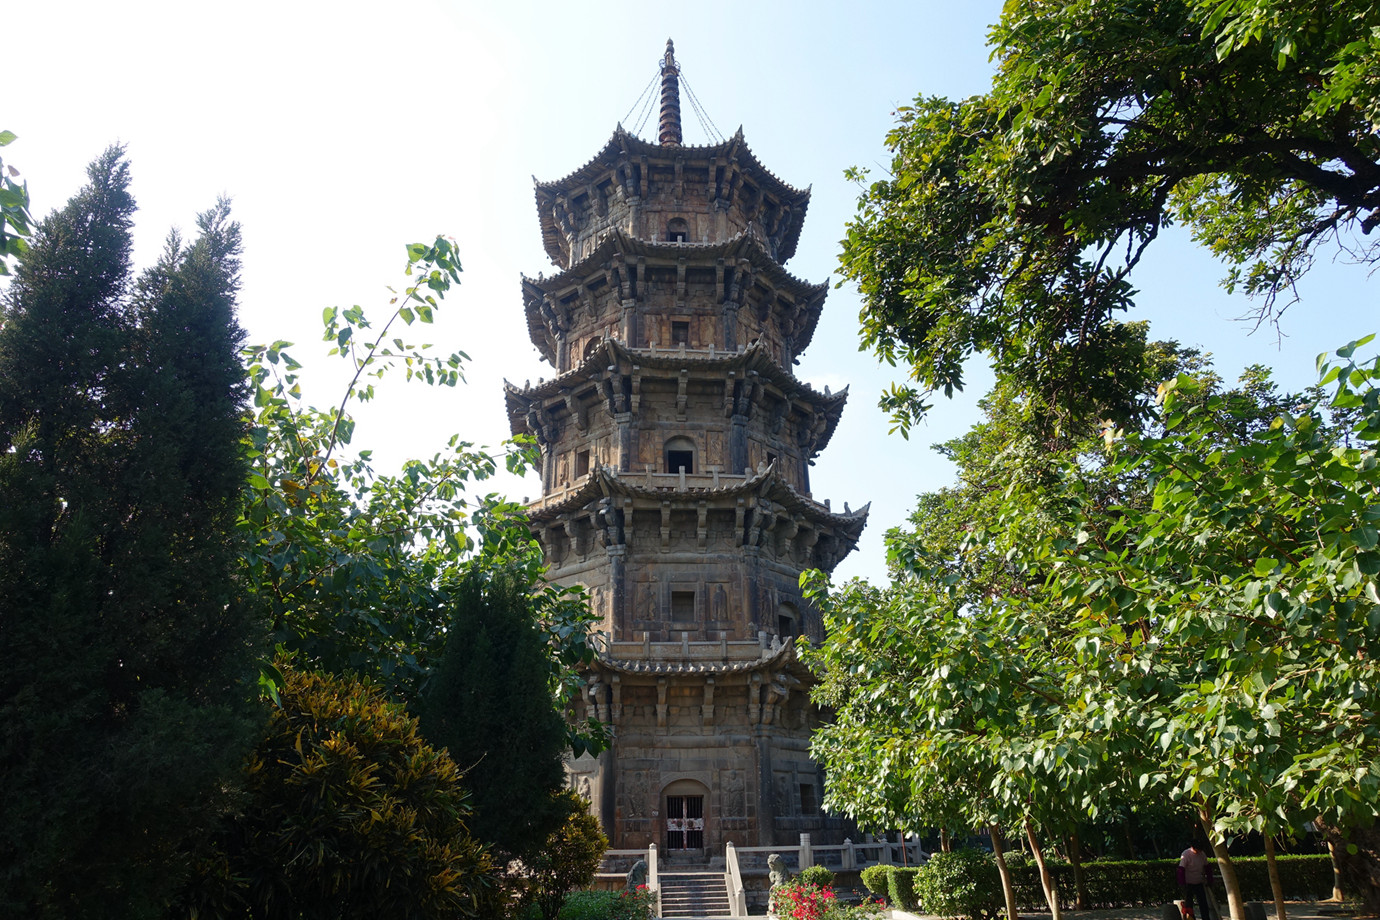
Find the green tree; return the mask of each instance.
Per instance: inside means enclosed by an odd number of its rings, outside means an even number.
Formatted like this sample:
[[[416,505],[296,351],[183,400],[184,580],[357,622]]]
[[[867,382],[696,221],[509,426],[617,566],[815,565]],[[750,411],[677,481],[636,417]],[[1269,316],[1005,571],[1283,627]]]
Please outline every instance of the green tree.
[[[568,817],[548,839],[529,867],[526,900],[536,905],[543,920],[555,920],[567,896],[572,890],[590,884],[609,843],[600,828],[598,820],[589,813],[589,801],[568,790],[559,796]]]
[[[493,915],[498,882],[485,849],[468,830],[469,798],[461,772],[446,753],[424,743],[415,720],[370,683],[301,671],[280,659],[284,680],[267,733],[245,764],[246,794],[242,809],[201,852],[200,875],[184,896],[179,912],[198,917],[303,920],[307,918],[449,918]]]
[[[474,495],[470,488],[491,478],[502,459],[512,472],[524,471],[536,455],[534,443],[518,441],[500,458],[456,435],[431,459],[406,461],[396,474],[376,472],[370,449],[352,447],[355,430],[351,404],[376,399],[375,384],[392,373],[414,383],[454,386],[463,380],[464,352],[430,358],[428,345],[405,342],[404,327],[430,323],[442,297],[459,279],[461,268],[453,242],[439,236],[433,243],[407,246],[407,283],[389,299],[387,318],[378,326],[360,305],[324,310],[324,339],[354,373],[338,404],[323,410],[303,402],[300,365],[282,341],[246,348],[255,409],[251,433],[249,489],[240,528],[246,533],[245,576],[252,591],[270,611],[273,638],[319,670],[374,676],[397,698],[414,707],[446,641],[449,586],[465,584],[465,571],[516,572],[531,586],[553,659],[561,664],[555,689],[561,701],[573,694],[578,683],[575,667],[593,657],[586,635],[590,616],[582,595],[544,583],[540,551],[529,532],[520,506],[494,493]],[[541,685],[550,675],[544,669],[530,678]]]
[[[10,271],[10,260],[23,255],[28,249],[26,240],[32,232],[32,220],[29,213],[29,199],[27,183],[18,183],[14,181],[20,172],[12,165],[6,166],[0,157],[0,275],[8,275]],[[13,132],[0,129],[0,147],[7,146],[18,138]]]
[[[1380,743],[1373,647],[1380,638],[1375,531],[1376,464],[1371,443],[1380,438],[1379,367],[1352,363],[1350,347],[1322,381],[1332,386],[1331,407],[1354,419],[1350,430],[1335,425],[1318,402],[1278,394],[1254,371],[1241,390],[1222,393],[1211,377],[1182,374],[1162,389],[1157,423],[1143,431],[1103,433],[1114,452],[1100,457],[1086,442],[1060,453],[1023,450],[994,419],[965,459],[986,473],[965,482],[1008,482],[1002,490],[952,491],[946,502],[967,524],[959,547],[924,526],[943,519],[927,513],[915,535],[891,535],[897,578],[884,592],[848,584],[823,600],[831,633],[823,653],[826,687],[842,688],[840,726],[908,741],[917,753],[913,776],[971,773],[978,794],[966,807],[998,810],[1002,819],[1046,826],[1148,795],[1168,796],[1192,811],[1213,838],[1234,912],[1243,907],[1222,839],[1240,832],[1287,833],[1318,817],[1335,828],[1369,828],[1380,801],[1375,765]]]
[[[66,207],[41,222],[6,294],[0,336],[0,622],[9,659],[0,680],[0,767],[7,784],[0,820],[0,913],[29,916],[147,916],[159,913],[187,868],[182,848],[226,807],[225,790],[252,738],[252,685],[255,626],[237,591],[234,524],[246,468],[241,448],[245,389],[237,352],[242,335],[234,318],[240,234],[223,203],[200,217],[198,239],[185,246],[175,234],[157,265],[132,282],[130,230],[135,207],[122,150],[110,149],[89,168],[90,183]]]
[[[471,570],[447,591],[446,646],[428,681],[419,706],[422,732],[432,745],[447,748],[466,770],[466,783],[472,791],[471,831],[506,857],[529,861],[567,817],[566,803],[557,797],[565,782],[561,755],[567,748],[567,727],[551,695],[557,666],[540,623],[540,599],[522,573]]]
[[[1285,2],[1279,0],[1145,0],[1112,5],[1098,0],[1052,3],[1019,0],[1006,5],[991,35],[998,70],[989,93],[958,102],[924,96],[903,109],[887,143],[893,155],[888,177],[866,187],[843,244],[842,271],[863,291],[863,341],[885,359],[907,367],[913,383],[896,387],[883,399],[905,429],[924,411],[926,394],[961,387],[963,362],[976,351],[992,358],[998,378],[1078,414],[1092,405],[1115,408],[1136,398],[1138,382],[1120,373],[1138,363],[1137,344],[1114,319],[1133,306],[1132,272],[1146,249],[1168,224],[1183,223],[1229,267],[1224,284],[1261,297],[1259,316],[1274,317],[1323,246],[1336,243],[1359,261],[1373,262],[1380,252],[1367,236],[1380,221],[1380,136],[1375,132],[1380,64],[1380,6],[1368,0]]]

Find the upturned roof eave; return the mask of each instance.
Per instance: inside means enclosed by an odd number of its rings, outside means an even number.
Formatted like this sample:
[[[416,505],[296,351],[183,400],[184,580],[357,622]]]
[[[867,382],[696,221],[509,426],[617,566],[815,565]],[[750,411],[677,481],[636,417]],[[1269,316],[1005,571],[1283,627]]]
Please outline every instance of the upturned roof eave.
[[[707,159],[716,159],[721,156],[736,155],[742,163],[750,167],[762,183],[793,203],[808,201],[812,187],[798,188],[790,185],[764,166],[747,144],[741,126],[731,138],[716,144],[667,146],[644,140],[629,132],[619,123],[606,143],[593,157],[562,178],[544,181],[534,179],[535,188],[539,191],[555,192],[572,185],[582,185],[595,174],[603,174],[612,160],[625,153],[638,156],[661,156],[666,157],[685,156]]]
[[[748,254],[757,258],[757,265],[775,273],[777,281],[783,281],[792,288],[790,292],[802,297],[827,297],[829,282],[812,283],[794,275],[772,256],[759,236],[749,229],[722,241],[707,243],[678,243],[643,240],[615,227],[607,233],[596,248],[578,262],[553,275],[534,278],[522,274],[522,282],[525,288],[549,294],[568,287],[589,276],[591,267],[599,269],[614,249],[621,248],[628,255],[661,255],[681,257],[692,255],[712,256],[716,254]]]
[[[669,497],[695,501],[711,498],[734,499],[742,495],[761,491],[768,497],[791,510],[802,511],[812,522],[828,524],[855,543],[866,525],[870,510],[870,502],[861,509],[840,514],[801,494],[778,474],[774,465],[755,472],[741,481],[717,487],[694,487],[683,489],[650,488],[636,483],[637,473],[626,477],[609,468],[600,466],[587,476],[586,481],[559,502],[527,512],[529,519],[536,523],[552,519],[577,508],[582,508],[597,498],[618,496],[660,503]]]

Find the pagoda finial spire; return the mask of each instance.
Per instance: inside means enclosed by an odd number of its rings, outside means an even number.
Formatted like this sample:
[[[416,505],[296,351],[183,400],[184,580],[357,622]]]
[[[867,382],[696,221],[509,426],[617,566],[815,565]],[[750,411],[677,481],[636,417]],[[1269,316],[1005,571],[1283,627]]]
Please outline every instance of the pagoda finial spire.
[[[663,146],[679,146],[682,142],[681,118],[679,94],[679,68],[674,57],[674,46],[672,40],[668,38],[665,54],[661,66],[662,83],[658,141]]]

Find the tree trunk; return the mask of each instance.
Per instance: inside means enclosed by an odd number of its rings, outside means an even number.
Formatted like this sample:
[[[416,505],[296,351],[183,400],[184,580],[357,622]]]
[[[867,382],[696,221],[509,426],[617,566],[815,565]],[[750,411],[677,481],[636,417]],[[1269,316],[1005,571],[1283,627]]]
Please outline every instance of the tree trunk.
[[[994,856],[1000,874],[1006,906],[1008,920],[1019,920],[1016,898],[1009,868],[1006,863],[1000,828],[995,823],[989,826]]]
[[[1372,915],[1380,914],[1380,827],[1373,823],[1364,827],[1353,827],[1343,833],[1342,828],[1317,821],[1318,825],[1327,835],[1330,844],[1334,844],[1333,857],[1340,873],[1342,886],[1351,897],[1361,899],[1365,913]]]
[[[1280,881],[1276,859],[1273,837],[1265,833],[1264,840],[1268,873],[1275,905],[1276,916],[1275,920],[1287,920],[1282,885]]]
[[[1086,910],[1089,900],[1086,889],[1086,881],[1081,860],[1081,844],[1076,825],[1070,831],[1068,847],[1068,859],[1071,864],[1075,887],[1075,910]]]
[[[1051,874],[1048,869],[1042,850],[1035,835],[1034,826],[1030,819],[1026,816],[1025,823],[1025,830],[1031,853],[1038,867],[1042,887],[1051,912],[1051,920],[1061,920],[1061,915],[1058,892]]]
[[[1245,920],[1244,905],[1237,876],[1224,843],[1220,841],[1214,831],[1210,814],[1205,805],[1199,805],[1200,823],[1210,842],[1214,852],[1226,891],[1230,913],[1232,920]]]
[[[946,828],[941,827],[939,839],[941,852],[951,852],[951,845],[949,833]]]
[[[1336,845],[1333,839],[1329,836],[1327,843],[1333,871],[1333,888],[1331,900],[1339,902],[1343,900],[1342,879],[1341,872],[1337,857]]]

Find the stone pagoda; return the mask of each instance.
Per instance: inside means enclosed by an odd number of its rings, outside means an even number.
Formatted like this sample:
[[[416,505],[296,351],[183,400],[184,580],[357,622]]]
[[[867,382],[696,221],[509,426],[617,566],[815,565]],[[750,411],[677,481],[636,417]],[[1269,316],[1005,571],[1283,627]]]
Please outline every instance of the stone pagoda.
[[[530,338],[557,375],[534,386],[505,386],[512,432],[535,435],[541,449],[542,496],[527,508],[555,582],[585,585],[602,624],[602,651],[589,676],[579,717],[595,716],[609,727],[611,749],[570,763],[571,783],[589,798],[614,848],[660,847],[664,855],[689,863],[721,852],[726,841],[745,846],[794,844],[805,831],[820,843],[844,836],[844,822],[820,813],[823,775],[807,751],[818,714],[807,698],[811,677],[796,658],[796,641],[822,639],[821,614],[799,593],[799,574],[810,567],[829,571],[856,546],[868,509],[835,511],[811,496],[809,468],[831,439],[847,393],[818,392],[790,371],[812,339],[827,287],[802,281],[782,268],[796,249],[810,195],[779,180],[756,160],[739,131],[723,144],[683,146],[677,66],[669,40],[664,58],[658,143],[643,141],[619,127],[595,158],[564,179],[536,184],[536,200],[543,242],[559,273],[521,281]]]

